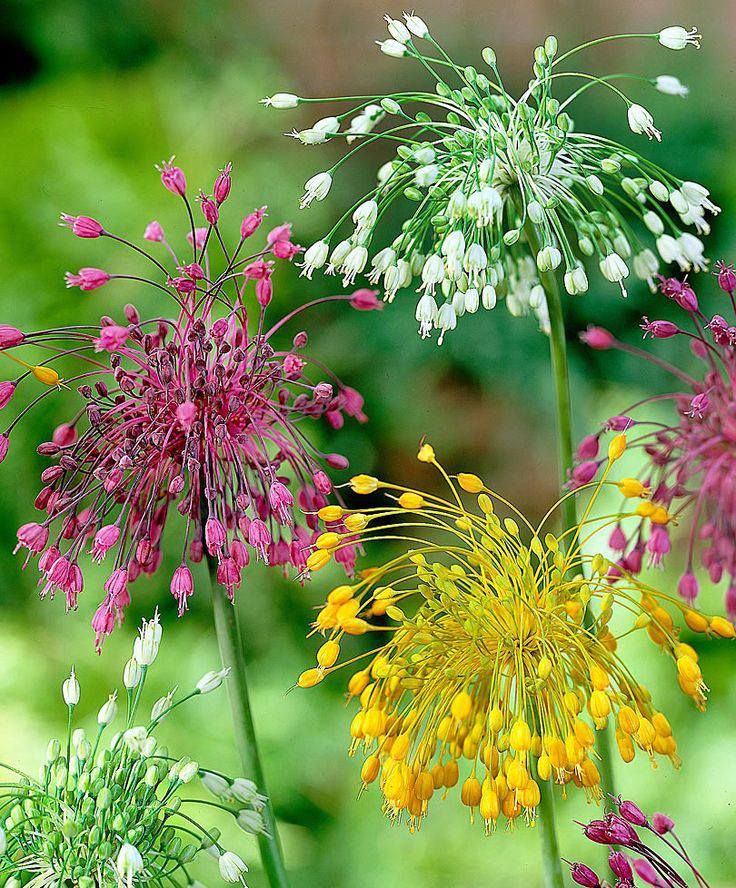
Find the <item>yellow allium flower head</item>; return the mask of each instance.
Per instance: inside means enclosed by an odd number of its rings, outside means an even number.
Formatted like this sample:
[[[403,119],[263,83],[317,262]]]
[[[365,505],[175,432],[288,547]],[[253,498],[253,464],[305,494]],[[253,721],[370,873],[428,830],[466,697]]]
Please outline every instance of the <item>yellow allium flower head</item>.
[[[613,721],[621,759],[630,763],[638,748],[651,758],[664,757],[679,765],[672,728],[618,651],[618,638],[641,629],[669,657],[682,690],[703,710],[706,690],[693,648],[680,642],[671,613],[681,611],[690,629],[715,634],[712,620],[626,574],[613,587],[605,577],[611,563],[600,554],[590,554],[591,539],[609,520],[589,518],[597,494],[620,453],[611,453],[602,481],[586,486],[594,491],[579,525],[560,535],[547,531],[554,507],[535,528],[510,503],[484,485],[478,475],[462,473],[452,480],[424,445],[418,458],[435,466],[451,488],[448,499],[380,481],[375,484],[388,495],[388,505],[360,510],[359,540],[364,546],[374,540],[400,541],[405,550],[378,567],[363,572],[355,583],[332,589],[313,626],[328,637],[317,654],[317,666],[302,673],[298,685],[310,688],[340,666],[340,648],[345,636],[374,632],[381,641],[367,665],[349,678],[348,692],[360,707],[351,724],[351,753],[365,755],[361,773],[364,787],[378,780],[386,814],[418,828],[434,795],[447,796],[458,783],[460,800],[492,830],[502,817],[511,825],[520,816],[533,823],[542,780],[579,787],[593,800],[603,797],[594,748],[595,732]],[[331,532],[326,547],[315,550],[322,556],[338,548]]]

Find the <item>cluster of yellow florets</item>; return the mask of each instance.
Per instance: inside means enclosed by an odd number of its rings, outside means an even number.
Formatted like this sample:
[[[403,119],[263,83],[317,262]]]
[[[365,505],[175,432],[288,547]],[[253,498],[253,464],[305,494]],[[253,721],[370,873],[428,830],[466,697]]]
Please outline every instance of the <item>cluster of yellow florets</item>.
[[[412,829],[418,827],[434,794],[444,795],[461,780],[460,798],[473,814],[477,808],[489,832],[503,816],[511,824],[521,815],[533,822],[543,780],[582,788],[591,799],[603,796],[594,751],[594,731],[614,720],[621,759],[630,763],[638,747],[652,758],[666,756],[677,766],[677,745],[667,718],[653,706],[648,690],[635,679],[617,652],[617,637],[608,624],[615,611],[626,617],[623,634],[642,629],[673,659],[681,688],[703,709],[706,690],[693,648],[679,641],[668,606],[682,611],[693,630],[720,634],[718,624],[626,575],[613,587],[605,577],[611,564],[602,555],[585,555],[591,502],[581,523],[560,537],[534,526],[472,473],[447,477],[428,444],[422,447],[418,458],[436,466],[451,487],[450,500],[358,475],[351,482],[354,492],[387,491],[391,504],[358,512],[329,507],[319,514],[327,522],[340,520],[363,541],[379,539],[400,541],[405,550],[379,567],[364,572],[356,583],[333,588],[316,619],[314,629],[329,636],[317,653],[317,666],[302,673],[298,685],[311,688],[337,667],[343,636],[377,632],[391,635],[371,656],[370,664],[350,677],[348,691],[361,707],[351,723],[351,754],[364,751],[363,786],[379,781],[386,813],[393,818],[405,815]],[[329,531],[318,539],[308,567],[314,570],[327,564],[343,537]],[[610,447],[608,469],[626,446],[622,435]],[[477,510],[467,511],[460,492],[476,495]],[[511,513],[501,519],[496,507]]]

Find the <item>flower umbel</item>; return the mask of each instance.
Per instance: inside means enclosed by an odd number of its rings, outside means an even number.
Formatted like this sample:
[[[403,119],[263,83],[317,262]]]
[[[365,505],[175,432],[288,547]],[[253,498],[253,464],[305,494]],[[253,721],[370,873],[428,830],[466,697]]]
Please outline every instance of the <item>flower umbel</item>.
[[[423,338],[438,330],[440,343],[462,315],[494,307],[502,297],[513,315],[535,313],[543,330],[549,332],[549,317],[539,274],[561,269],[566,290],[574,295],[589,289],[584,261],[595,256],[601,275],[624,290],[631,264],[637,277],[651,284],[660,262],[650,246],[654,244],[665,262],[675,261],[684,269],[696,264],[688,247],[698,239],[681,231],[689,226],[707,234],[706,211],[718,212],[702,186],[675,177],[632,150],[599,135],[577,131],[569,112],[575,99],[593,86],[605,89],[625,107],[632,132],[660,139],[651,114],[621,90],[622,75],[597,76],[563,68],[579,50],[619,37],[603,38],[558,54],[557,38],[549,37],[534,52],[533,77],[526,92],[515,98],[506,91],[491,47],[482,50],[483,71],[455,64],[427,27],[416,30],[386,16],[391,39],[378,44],[385,54],[418,62],[435,81],[434,91],[407,90],[388,95],[341,99],[355,106],[295,135],[308,144],[338,139],[357,143],[331,169],[314,175],[306,184],[302,207],[326,198],[341,167],[363,147],[379,140],[393,146],[396,155],[378,170],[377,185],[346,211],[330,232],[305,252],[303,273],[309,276],[318,268],[341,274],[346,285],[367,269],[370,282],[381,285],[390,303],[399,290],[414,285],[420,295],[415,313]],[[641,36],[668,46],[697,42],[684,28]],[[683,96],[688,91],[674,78],[664,76],[649,81],[661,92]],[[395,216],[399,205],[400,227],[387,237],[377,233],[384,215]],[[294,97],[291,104],[270,102],[277,108],[324,101]]]
[[[728,309],[711,317],[704,314],[689,281],[662,277],[659,291],[684,312],[683,324],[665,320],[643,319],[644,338],[688,340],[696,363],[692,373],[644,350],[625,344],[600,328],[589,329],[581,338],[599,350],[616,349],[651,362],[670,372],[680,388],[668,395],[648,398],[606,423],[602,431],[588,437],[572,478],[584,468],[588,480],[604,462],[597,459],[598,440],[607,429],[628,426],[635,432],[634,445],[642,449],[646,459],[646,490],[624,489],[623,511],[628,511],[627,499],[652,491],[636,509],[638,519],[632,531],[625,523],[615,528],[610,545],[620,554],[619,563],[627,572],[638,573],[646,560],[659,566],[672,548],[669,526],[678,521],[688,529],[684,569],[678,586],[681,597],[690,602],[696,599],[700,588],[695,573],[696,553],[713,583],[727,579],[726,610],[732,622],[736,617],[736,388],[736,276],[731,266],[718,261],[715,272]],[[663,400],[671,401],[675,415],[671,422],[662,424],[659,416],[648,418],[647,411]],[[713,630],[732,638],[735,628],[720,618]]]
[[[148,224],[143,238],[159,246],[174,268],[87,217],[63,217],[78,237],[112,239],[143,255],[156,274],[153,279],[87,268],[67,280],[87,291],[112,281],[144,283],[170,297],[175,308],[171,316],[143,320],[136,308],[127,304],[122,322],[104,316],[98,327],[83,325],[26,333],[9,326],[0,326],[0,353],[25,369],[18,380],[0,384],[0,408],[17,398],[17,387],[36,381],[47,387],[0,435],[0,462],[7,455],[9,435],[23,416],[60,385],[57,361],[77,368],[67,382],[77,384],[82,404],[38,451],[54,461],[44,472],[36,507],[47,514],[19,529],[17,545],[40,557],[41,595],[62,591],[68,608],[75,608],[84,583],[79,560],[87,546],[94,560],[112,562],[104,596],[93,622],[99,644],[123,615],[130,598],[128,587],[141,573],[154,574],[162,563],[161,537],[173,511],[181,513],[181,562],[171,578],[170,590],[182,615],[194,588],[189,563],[201,561],[205,548],[218,563],[217,578],[232,598],[252,554],[273,565],[304,567],[305,549],[313,540],[316,518],[302,516],[325,505],[333,486],[326,470],[346,468],[347,460],[339,454],[321,453],[311,442],[303,424],[320,419],[337,429],[348,415],[365,422],[362,397],[306,352],[308,336],[301,330],[284,346],[278,332],[306,307],[332,300],[345,300],[360,311],[376,307],[374,294],[364,289],[353,295],[321,297],[272,322],[266,321],[273,294],[272,278],[277,262],[290,260],[302,249],[292,241],[289,224],[272,229],[254,253],[247,248],[266,216],[264,207],[244,216],[238,240],[229,248],[222,235],[220,217],[230,193],[231,169],[227,165],[215,181],[214,198],[200,196],[206,225],[196,228],[183,171],[167,162],[160,173],[164,186],[182,200],[188,221],[188,256],[177,253],[158,222]],[[17,356],[21,347],[52,355],[38,367]]]
[[[612,590],[606,579],[608,559],[586,553],[601,521],[588,516],[605,477],[595,486],[581,523],[560,536],[546,529],[554,510],[536,527],[474,474],[462,473],[451,479],[436,461],[433,448],[424,444],[418,458],[435,466],[451,488],[448,499],[362,475],[351,479],[355,493],[385,492],[390,504],[356,511],[323,510],[324,520],[340,518],[364,546],[376,540],[400,541],[402,552],[362,574],[355,584],[335,587],[317,616],[314,629],[329,636],[317,653],[318,666],[301,674],[298,685],[310,688],[336,669],[344,636],[373,633],[389,638],[369,655],[371,661],[349,679],[348,692],[360,705],[351,725],[351,753],[368,753],[361,770],[364,787],[379,778],[385,812],[392,818],[406,817],[412,830],[425,818],[431,798],[461,783],[460,800],[474,812],[477,808],[489,832],[503,816],[510,824],[522,815],[532,823],[540,796],[538,780],[575,785],[595,799],[603,795],[593,749],[595,731],[614,719],[619,750],[624,762],[633,760],[637,746],[653,759],[666,756],[677,766],[676,743],[667,717],[655,707],[648,690],[633,676],[609,624],[614,613],[625,620],[621,635],[653,625],[659,633],[651,638],[676,667],[682,688],[702,710],[706,691],[693,649],[679,641],[670,610],[689,611],[681,602],[656,592],[628,575]],[[322,567],[343,542],[339,534],[327,532],[318,538],[309,566]],[[625,451],[624,435],[612,441],[608,467]],[[477,496],[474,507],[466,507],[462,491]],[[497,508],[510,513],[500,518]]]
[[[248,870],[240,857],[222,846],[219,828],[204,826],[200,820],[201,804],[183,789],[197,777],[218,798],[207,803],[229,813],[239,825],[247,824],[250,832],[257,832],[263,800],[250,780],[236,780],[205,770],[189,757],[173,758],[154,735],[160,720],[201,693],[195,689],[177,699],[172,692],[168,706],[155,717],[138,721],[148,666],[142,666],[135,684],[126,683],[127,709],[124,723],[106,740],[106,732],[119,713],[114,694],[100,709],[95,730],[90,734],[83,728],[74,729],[73,716],[80,686],[76,685],[75,703],[68,700],[68,679],[62,692],[69,711],[68,732],[63,742],[51,739],[39,779],[20,775],[16,768],[7,768],[12,777],[0,787],[0,802],[4,811],[0,837],[0,859],[3,875],[19,885],[89,888],[154,884],[191,885],[188,866],[196,857],[212,855],[219,859],[223,881],[245,884],[243,874]],[[143,626],[142,635],[155,625],[159,629],[157,618]],[[222,863],[223,857],[228,864],[226,873]],[[247,795],[238,787],[248,787]]]

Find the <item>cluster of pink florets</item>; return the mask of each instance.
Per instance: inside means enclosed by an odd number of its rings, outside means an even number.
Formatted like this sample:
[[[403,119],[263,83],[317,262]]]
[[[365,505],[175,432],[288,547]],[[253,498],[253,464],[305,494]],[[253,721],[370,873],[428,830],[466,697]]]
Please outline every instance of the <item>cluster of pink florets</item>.
[[[726,310],[709,318],[703,313],[690,283],[672,278],[661,278],[659,290],[689,316],[687,328],[668,320],[643,320],[644,337],[663,339],[686,336],[702,370],[694,375],[647,352],[616,340],[608,330],[591,326],[580,338],[596,350],[616,349],[645,358],[672,373],[683,389],[670,395],[647,398],[622,416],[612,417],[599,433],[588,436],[580,443],[570,481],[572,487],[584,485],[594,478],[603,462],[598,458],[599,440],[604,431],[632,430],[632,444],[643,448],[648,461],[646,484],[651,490],[651,500],[689,529],[685,568],[678,583],[679,594],[690,602],[698,596],[699,584],[694,570],[695,552],[699,548],[701,564],[715,584],[727,578],[726,609],[732,620],[736,615],[736,272],[720,261],[715,267],[720,290],[728,300]],[[668,520],[662,524],[644,518],[630,531],[620,522],[613,530],[609,546],[620,554],[619,566],[631,573],[639,573],[645,561],[658,566],[672,547]],[[676,410],[676,419],[669,427],[641,415],[653,402],[670,398]],[[732,313],[733,324],[723,316]]]
[[[212,196],[199,195],[206,226],[195,227],[184,171],[168,162],[160,169],[163,185],[183,200],[189,219],[187,258],[180,258],[158,222],[148,224],[143,239],[159,246],[172,271],[160,259],[112,233],[91,217],[63,215],[62,222],[81,238],[110,237],[144,255],[156,271],[152,280],[90,267],[66,275],[67,285],[89,292],[116,280],[144,281],[172,296],[176,309],[171,317],[142,320],[136,308],[127,304],[122,323],[105,316],[97,327],[80,326],[29,333],[0,325],[0,349],[15,357],[18,347],[42,347],[53,341],[56,354],[46,365],[73,358],[84,365],[66,384],[76,383],[84,404],[37,450],[54,461],[44,472],[36,506],[45,516],[18,529],[18,547],[39,558],[41,596],[62,592],[69,608],[75,608],[85,581],[78,561],[86,553],[111,565],[103,596],[93,620],[98,645],[121,619],[130,600],[129,586],[142,574],[155,574],[162,561],[161,539],[172,512],[180,513],[181,562],[170,579],[170,589],[182,615],[195,586],[190,566],[208,554],[217,563],[217,578],[231,598],[251,557],[303,571],[318,526],[315,512],[327,503],[333,487],[326,469],[345,469],[348,461],[340,454],[318,452],[303,429],[304,421],[320,419],[339,429],[346,415],[365,422],[362,397],[306,353],[308,334],[299,331],[285,349],[276,345],[273,334],[310,303],[266,326],[266,314],[273,297],[272,275],[277,261],[289,261],[302,249],[292,241],[289,224],[269,230],[264,247],[246,256],[246,246],[265,219],[265,207],[244,216],[238,241],[228,249],[219,230],[220,211],[231,192],[231,167],[225,167],[215,181]],[[344,300],[360,311],[381,307],[373,291],[363,291],[314,301]],[[0,383],[0,408],[9,404],[25,374],[17,381]],[[0,438],[0,461],[4,459],[15,420]],[[355,553],[348,546],[340,551],[345,568],[351,572]],[[35,400],[40,403],[55,390],[50,388]]]
[[[595,870],[582,863],[570,863],[570,874],[573,882],[585,888],[608,888],[611,884],[616,888],[634,888],[638,882],[657,888],[686,888],[687,883],[680,873],[685,872],[694,877],[698,885],[707,888],[707,883],[692,861],[675,831],[675,822],[666,814],[656,813],[650,818],[632,801],[613,798],[616,811],[610,811],[601,819],[595,819],[586,824],[581,824],[585,837],[596,844],[611,848],[607,857],[611,878],[601,878]]]

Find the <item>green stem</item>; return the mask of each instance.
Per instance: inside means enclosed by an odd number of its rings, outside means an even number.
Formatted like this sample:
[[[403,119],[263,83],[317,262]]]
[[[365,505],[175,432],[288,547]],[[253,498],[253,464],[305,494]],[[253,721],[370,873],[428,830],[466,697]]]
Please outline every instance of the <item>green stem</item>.
[[[237,609],[229,600],[221,586],[216,581],[217,562],[208,555],[215,626],[223,665],[231,670],[227,683],[231,707],[236,742],[245,776],[255,782],[259,791],[268,797],[262,812],[267,835],[259,834],[257,838],[262,862],[271,888],[288,888],[289,884],[272,805],[267,789],[257,744],[254,724],[250,704],[243,647]]]
[[[539,826],[542,838],[542,852],[545,888],[564,888],[564,882],[555,823],[555,803],[552,785],[550,781],[539,781],[540,794],[539,815]]]

